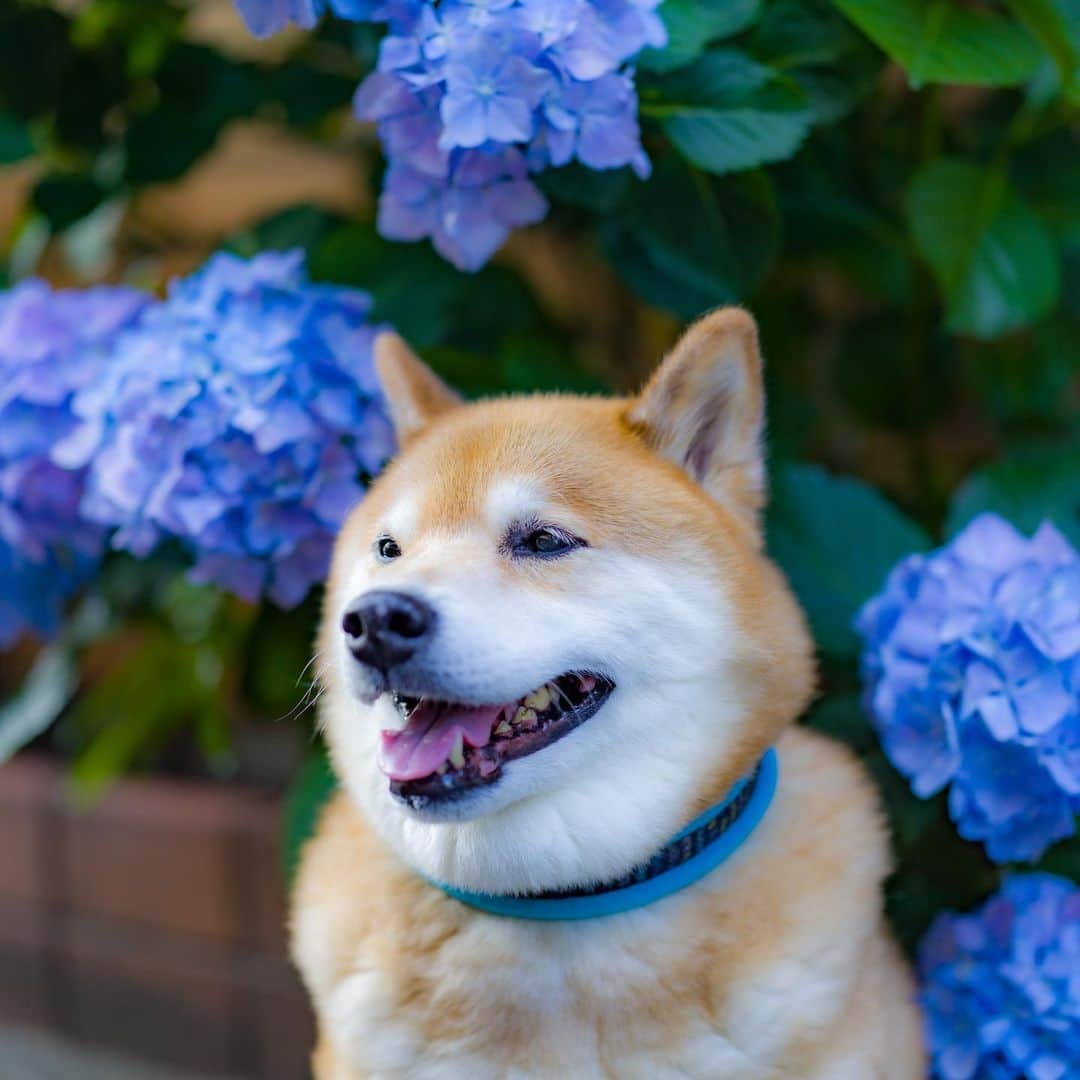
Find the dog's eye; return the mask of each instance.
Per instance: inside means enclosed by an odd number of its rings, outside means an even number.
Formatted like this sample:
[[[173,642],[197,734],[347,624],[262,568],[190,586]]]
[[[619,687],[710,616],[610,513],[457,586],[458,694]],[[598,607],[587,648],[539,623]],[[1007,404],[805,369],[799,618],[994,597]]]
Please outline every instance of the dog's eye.
[[[378,556],[381,560],[388,561],[398,558],[402,553],[400,546],[392,537],[386,536],[382,536],[376,542],[376,549]]]
[[[511,549],[514,554],[528,556],[551,557],[563,554],[584,545],[583,541],[564,531],[552,526],[538,526],[525,528],[516,536],[512,538]]]

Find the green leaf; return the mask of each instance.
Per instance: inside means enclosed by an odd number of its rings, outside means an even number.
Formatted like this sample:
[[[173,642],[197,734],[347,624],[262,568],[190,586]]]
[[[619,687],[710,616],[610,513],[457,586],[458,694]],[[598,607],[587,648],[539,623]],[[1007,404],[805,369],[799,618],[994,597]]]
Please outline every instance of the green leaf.
[[[1060,266],[1055,244],[1047,228],[1000,174],[959,159],[940,158],[926,165],[914,178],[906,201],[907,218],[917,247],[932,269],[946,300],[948,328],[982,339],[990,339],[1031,324],[1055,307],[1060,291]]]
[[[766,524],[770,550],[787,575],[810,620],[814,635],[823,652],[837,656],[855,656],[860,645],[852,625],[859,607],[881,588],[889,571],[905,555],[931,547],[928,535],[878,492],[858,479],[836,476],[814,465],[789,465],[779,469],[773,480],[773,494]]]
[[[1080,545],[1080,444],[1073,443],[1065,446],[1055,445],[1023,447],[997,462],[973,472],[955,493],[950,504],[947,521],[947,532],[952,536],[981,512],[996,512],[1023,532],[1030,535],[1045,519],[1053,522],[1076,546]]]
[[[286,874],[290,880],[295,873],[303,845],[314,833],[321,811],[337,787],[326,752],[320,747],[309,754],[290,789],[284,810],[284,853]]]
[[[688,319],[722,303],[740,301],[766,273],[779,247],[779,220],[770,183],[764,174],[756,173],[718,180],[691,170],[675,154],[658,161],[652,181],[635,189],[631,202],[605,224],[601,238],[615,268],[644,299]]]
[[[1042,58],[1038,45],[1024,27],[1012,20],[990,11],[965,7],[948,0],[833,0],[834,4],[885,52],[905,69],[912,84],[918,86],[930,82],[993,86],[1019,85],[1035,72]]]
[[[1080,246],[1080,140],[1075,129],[1064,127],[1026,144],[1014,158],[1011,167],[1016,185],[1024,198],[1058,238],[1066,243]]]
[[[762,5],[761,0],[725,0],[721,3],[711,0],[665,0],[658,12],[668,32],[668,43],[663,49],[646,49],[636,58],[639,68],[660,72],[673,70],[687,64],[700,55],[711,42],[733,35],[747,28],[758,18]]]
[[[811,708],[804,721],[810,727],[844,743],[861,755],[877,748],[877,737],[862,706],[860,694],[837,694],[819,701]]]
[[[796,81],[806,94],[809,109],[816,125],[832,124],[849,112],[860,99],[871,91],[878,78],[882,64],[880,54],[825,0],[771,0],[750,37],[749,48],[755,58]]]
[[[43,177],[35,187],[32,198],[35,208],[43,214],[54,232],[61,231],[88,215],[99,206],[105,196],[103,189],[91,178],[82,174],[57,172]]]
[[[562,168],[545,170],[537,176],[536,181],[543,192],[551,199],[598,214],[608,213],[614,210],[629,189],[631,174],[629,169],[606,170],[600,171],[587,168],[579,163],[575,162]]]
[[[721,174],[749,169],[762,164],[783,160],[794,154],[810,130],[812,118],[804,91],[794,81],[778,77],[772,69],[733,49],[712,51],[690,67],[643,87],[641,114],[655,118],[686,160],[712,173]]]
[[[1009,0],[1009,5],[1016,15],[1041,42],[1052,58],[1057,69],[1061,85],[1071,98],[1080,88],[1080,4],[1075,0]]]
[[[564,346],[531,338],[507,340],[497,352],[481,354],[458,348],[436,347],[425,351],[424,358],[444,380],[470,398],[510,393],[552,392],[593,393],[603,390],[602,384],[583,370]]]
[[[230,684],[225,671],[239,647],[242,627],[224,613],[232,609],[222,604],[223,616],[213,630],[191,642],[157,621],[128,622],[131,647],[81,694],[66,714],[64,731],[76,752],[70,776],[81,796],[93,797],[118,776],[136,766],[147,764],[182,731],[191,731],[204,748],[219,757],[209,764],[221,766],[229,730],[228,697]],[[196,632],[202,618],[195,612],[185,632]],[[221,601],[210,589],[199,589],[212,605]]]
[[[420,348],[445,341],[465,287],[464,278],[425,245],[393,244],[379,237],[369,224],[349,224],[335,229],[312,252],[310,266],[314,277],[369,289],[374,297],[373,320],[390,322],[415,347]]]
[[[54,722],[71,699],[78,682],[77,670],[70,649],[55,644],[41,652],[16,695],[0,705],[0,763],[4,762],[42,733]]]
[[[27,127],[14,118],[8,115],[0,114],[0,166],[14,163],[31,155],[34,150],[33,142]]]
[[[229,60],[200,45],[182,44],[168,51],[156,76],[158,98],[153,109],[134,118],[125,132],[125,178],[130,183],[138,185],[162,182],[177,178],[213,146],[222,128],[231,120],[252,114],[263,99],[265,88],[263,79],[253,67]]]

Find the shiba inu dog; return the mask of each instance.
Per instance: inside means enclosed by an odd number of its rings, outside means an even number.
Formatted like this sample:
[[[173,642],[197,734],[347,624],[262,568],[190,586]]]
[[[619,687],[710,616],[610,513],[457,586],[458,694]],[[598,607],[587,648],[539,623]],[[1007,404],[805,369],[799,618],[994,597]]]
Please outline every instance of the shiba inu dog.
[[[402,449],[340,532],[328,586],[320,642],[321,718],[342,787],[305,850],[293,902],[293,953],[315,1004],[320,1034],[313,1065],[318,1078],[666,1077],[913,1080],[925,1074],[920,1027],[908,973],[882,922],[880,887],[889,865],[884,826],[871,783],[845,749],[792,724],[813,694],[812,646],[800,609],[762,548],[760,513],[766,497],[762,451],[763,387],[755,323],[741,310],[724,308],[694,324],[637,398],[521,397],[465,405],[392,334],[379,338],[376,361]]]

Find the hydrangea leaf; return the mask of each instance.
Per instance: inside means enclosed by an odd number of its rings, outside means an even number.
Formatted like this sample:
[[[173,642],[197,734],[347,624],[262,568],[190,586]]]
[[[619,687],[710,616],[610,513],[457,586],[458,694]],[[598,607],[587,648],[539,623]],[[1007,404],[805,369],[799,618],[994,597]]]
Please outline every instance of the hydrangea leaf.
[[[648,301],[688,319],[717,304],[739,301],[769,268],[779,243],[779,220],[770,183],[764,175],[756,173],[719,180],[692,171],[674,154],[660,162],[651,183],[638,188],[624,210],[608,222],[602,234],[611,262],[632,287]]]
[[[0,166],[10,164],[21,160],[31,155],[34,149],[33,142],[27,128],[13,117],[6,115],[0,115]]]
[[[736,50],[726,49],[710,52],[693,65],[654,84],[647,98],[643,88],[641,114],[655,118],[686,160],[710,173],[721,174],[749,169],[767,163],[783,160],[794,154],[810,130],[812,118],[805,92],[792,80],[779,77],[773,70]]]
[[[658,11],[668,32],[668,43],[664,49],[645,49],[637,59],[638,66],[645,70],[669,71],[682,67],[697,58],[711,42],[731,36],[742,31],[753,24],[761,14],[762,0],[727,0],[723,3],[717,3],[713,0],[666,0]]]
[[[1064,127],[1026,144],[1016,155],[1010,164],[1011,174],[1019,192],[1037,214],[1065,244],[1080,249],[1080,155],[1076,131]]]
[[[291,787],[285,804],[283,825],[284,831],[283,853],[286,873],[290,880],[297,868],[302,847],[314,832],[322,809],[336,790],[337,782],[330,766],[328,756],[322,747],[317,747],[309,753]]]
[[[858,650],[858,640],[852,622],[858,609],[879,587],[893,565],[905,555],[930,548],[930,540],[925,532],[873,488],[854,478],[836,476],[814,465],[787,465],[775,474],[767,527],[770,550],[787,575],[810,620],[817,643],[827,655],[854,656]]]
[[[446,341],[469,281],[428,247],[414,244],[395,244],[381,238],[369,224],[351,223],[336,228],[313,249],[311,260],[312,274],[319,279],[343,283],[368,289],[374,298],[373,320],[392,324],[416,349]]]
[[[875,85],[882,63],[880,55],[856,29],[824,0],[772,0],[751,34],[748,47],[754,58],[795,80],[804,90],[815,125],[833,123],[849,112]]]
[[[81,745],[72,764],[70,777],[80,798],[91,799],[140,760],[160,750],[174,734],[191,724],[197,737],[213,725],[220,732],[226,732],[228,681],[223,678],[224,666],[213,641],[184,641],[168,629],[146,622],[140,625],[128,651],[75,701],[68,714],[71,731],[79,733]]]
[[[886,53],[904,68],[915,87],[930,82],[993,86],[1019,85],[1034,73],[1042,58],[1038,45],[1026,29],[1017,22],[987,10],[963,7],[949,0],[833,0],[834,4]]]
[[[941,158],[927,164],[913,179],[905,208],[916,246],[935,274],[946,301],[949,329],[985,340],[1031,324],[1054,307],[1060,292],[1060,267],[1054,243],[1048,229],[998,172],[985,170],[968,161]]]
[[[106,193],[91,177],[73,173],[52,173],[42,178],[35,187],[33,194],[33,202],[36,209],[43,214],[54,231],[62,231],[88,215],[99,206]]]
[[[1074,0],[1007,0],[1016,15],[1040,41],[1052,58],[1057,69],[1060,84],[1067,98],[1074,103],[1080,103],[1080,5]]]
[[[599,214],[612,212],[627,192],[631,176],[629,169],[597,171],[589,169],[576,161],[564,167],[547,170],[538,176],[537,183],[548,198]]]
[[[1080,444],[1073,444],[1065,448],[1056,445],[1024,448],[997,462],[973,472],[955,493],[950,504],[947,521],[947,534],[954,535],[982,512],[993,511],[1005,517],[1024,533],[1031,533],[1045,520],[1051,520],[1075,545],[1080,546]]]
[[[0,705],[0,763],[7,761],[15,753],[45,731],[71,699],[78,681],[77,671],[69,648],[55,644],[41,653],[15,696]]]

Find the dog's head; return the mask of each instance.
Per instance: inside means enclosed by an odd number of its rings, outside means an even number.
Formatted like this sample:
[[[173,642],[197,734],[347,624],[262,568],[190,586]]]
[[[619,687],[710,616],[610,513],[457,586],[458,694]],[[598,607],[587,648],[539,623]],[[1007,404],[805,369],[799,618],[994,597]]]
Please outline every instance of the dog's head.
[[[811,645],[801,616],[782,579],[761,550],[763,390],[756,327],[746,312],[726,308],[693,325],[638,398],[622,401],[545,395],[464,405],[392,334],[379,338],[376,363],[403,449],[344,526],[336,548],[320,642],[325,724],[336,768],[350,793],[386,840],[418,870],[458,886],[497,892],[534,890],[609,879],[642,860],[746,771],[806,702],[812,685]]]

